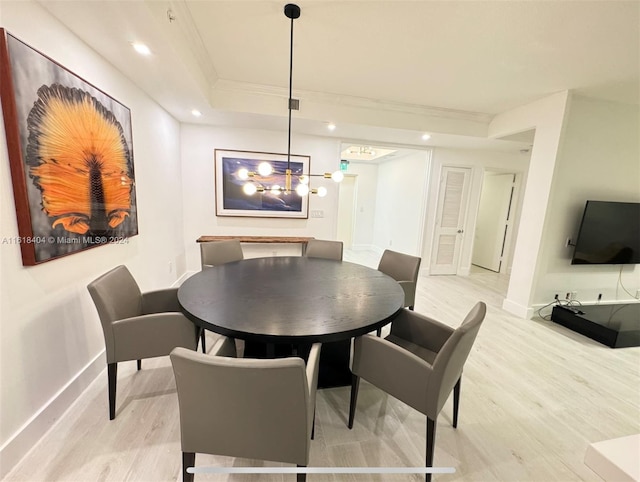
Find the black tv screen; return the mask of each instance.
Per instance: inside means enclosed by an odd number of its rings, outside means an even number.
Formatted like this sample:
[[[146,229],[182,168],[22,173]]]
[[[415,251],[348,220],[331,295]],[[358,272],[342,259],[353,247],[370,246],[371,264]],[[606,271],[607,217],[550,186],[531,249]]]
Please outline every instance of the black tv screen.
[[[586,204],[571,264],[640,264],[640,203],[593,201],[589,200]]]

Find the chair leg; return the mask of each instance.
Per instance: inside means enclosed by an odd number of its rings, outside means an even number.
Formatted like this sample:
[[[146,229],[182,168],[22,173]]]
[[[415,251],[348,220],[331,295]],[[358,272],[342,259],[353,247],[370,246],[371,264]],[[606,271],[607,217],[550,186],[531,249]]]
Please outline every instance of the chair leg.
[[[315,427],[316,415],[315,406],[314,408],[314,412],[313,416],[312,425],[311,440],[315,439],[314,438],[315,432]]]
[[[142,360],[138,359],[140,360],[137,360],[137,370],[140,371],[142,367]]]
[[[457,429],[458,418],[459,402],[461,382],[461,376],[454,387],[453,394],[453,427]]]
[[[435,446],[436,424],[436,420],[433,420],[427,417],[426,442],[426,467],[433,467],[434,452]],[[426,482],[431,482],[431,478],[432,474],[428,473],[426,475]]]
[[[195,467],[195,453],[191,452],[182,452],[182,466],[183,482],[193,482],[194,477],[194,473],[188,473],[187,470],[188,467]]]
[[[356,375],[352,374],[352,382],[350,399],[350,403],[348,424],[348,428],[352,430],[354,420],[355,412],[356,407],[359,388],[360,377]]]
[[[378,328],[376,331],[376,333],[377,337],[381,337],[382,329],[383,328]]]
[[[205,329],[203,328],[202,327],[200,333],[201,345],[202,353],[206,353],[206,348]]]
[[[116,394],[117,370],[117,363],[109,363],[107,367],[108,369],[108,389],[109,411],[109,419],[112,420],[115,418]]]
[[[414,306],[412,305],[413,306],[409,306],[408,309],[412,311],[414,311]]]
[[[298,473],[297,476],[297,482],[306,482],[306,473]],[[305,466],[297,465],[297,467],[307,467]]]

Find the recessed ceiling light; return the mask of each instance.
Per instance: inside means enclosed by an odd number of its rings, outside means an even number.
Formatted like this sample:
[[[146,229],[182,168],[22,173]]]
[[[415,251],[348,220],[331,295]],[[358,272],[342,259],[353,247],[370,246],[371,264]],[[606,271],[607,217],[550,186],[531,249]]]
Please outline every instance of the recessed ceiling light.
[[[431,137],[431,135],[426,133],[422,135],[422,140],[424,140],[425,141],[430,139]]]
[[[334,124],[332,123],[330,123],[327,125],[327,129],[331,131],[334,131],[335,130],[337,126]]]
[[[191,112],[193,116],[197,117],[201,117],[202,115],[202,114],[199,110],[195,109],[194,108]]]
[[[152,53],[151,52],[150,48],[146,45],[145,44],[136,42],[136,43],[131,44],[136,51],[137,52],[142,55],[149,55]]]

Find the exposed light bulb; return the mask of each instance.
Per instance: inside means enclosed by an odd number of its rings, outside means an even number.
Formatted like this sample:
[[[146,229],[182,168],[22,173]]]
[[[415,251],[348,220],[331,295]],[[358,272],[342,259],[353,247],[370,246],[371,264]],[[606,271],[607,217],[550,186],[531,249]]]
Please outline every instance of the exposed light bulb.
[[[277,195],[281,194],[281,187],[278,185],[273,185],[270,190],[273,194]]]
[[[202,115],[202,114],[199,110],[195,109],[194,108],[191,112],[193,116],[197,117],[201,117]]]
[[[327,194],[327,190],[324,186],[320,186],[317,190],[317,195],[320,197],[325,197]]]
[[[302,196],[306,196],[309,192],[309,188],[308,185],[304,184],[298,184],[295,189],[297,194],[302,197]]]
[[[237,171],[237,175],[239,179],[243,180],[247,180],[249,177],[249,173],[248,169],[244,168],[242,168]]]
[[[340,182],[344,179],[344,175],[342,171],[339,170],[334,172],[331,175],[331,179],[335,182],[339,183]]]
[[[301,176],[299,176],[298,181],[303,184],[308,184],[309,182],[309,178],[307,176],[303,175]]]
[[[329,131],[333,131],[335,130],[337,126],[333,123],[329,123],[327,126],[327,128]]]
[[[243,186],[243,191],[245,194],[250,196],[256,193],[257,189],[257,188],[254,183],[248,183]]]
[[[430,139],[431,137],[431,135],[425,133],[425,134],[422,135],[422,140],[426,140],[425,141]]]
[[[258,167],[258,171],[261,176],[269,176],[273,171],[273,169],[271,165],[267,162],[262,162]]]

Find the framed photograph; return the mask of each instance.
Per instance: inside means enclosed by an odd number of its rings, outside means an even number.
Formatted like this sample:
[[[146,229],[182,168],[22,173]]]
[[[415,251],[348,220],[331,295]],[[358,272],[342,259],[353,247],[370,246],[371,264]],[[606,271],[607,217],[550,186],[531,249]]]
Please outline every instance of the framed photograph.
[[[12,238],[2,238],[2,243],[20,244],[23,265],[30,266],[107,243],[122,243],[138,232],[131,118],[130,109],[53,60],[0,29],[0,90],[16,210],[19,236]]]
[[[285,188],[285,172],[287,168],[287,154],[224,150],[215,149],[215,169],[216,215],[223,216],[267,217],[290,218],[308,218],[308,196],[300,196],[295,193],[287,193],[279,192],[278,188]],[[290,155],[290,168],[292,172],[292,187],[294,191],[299,182],[298,177],[302,175],[308,176],[310,167],[310,156]],[[258,175],[247,179],[243,172],[258,172],[259,167],[262,162],[268,162],[272,168],[272,172],[266,176]],[[245,193],[244,186],[248,183],[253,184],[257,188],[263,188],[265,192],[256,192],[250,195]]]

